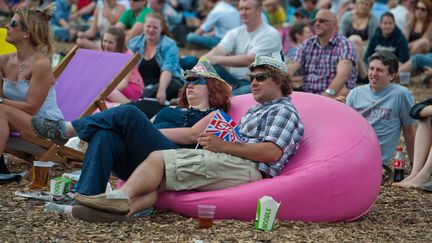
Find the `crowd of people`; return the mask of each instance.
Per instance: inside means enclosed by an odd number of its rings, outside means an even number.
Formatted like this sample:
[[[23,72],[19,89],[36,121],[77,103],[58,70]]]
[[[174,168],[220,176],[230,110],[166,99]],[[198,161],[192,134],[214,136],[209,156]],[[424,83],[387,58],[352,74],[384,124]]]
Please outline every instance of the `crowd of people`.
[[[61,145],[75,135],[88,143],[75,200],[82,205],[70,205],[60,209],[82,220],[123,220],[135,213],[152,207],[160,190],[212,190],[224,188],[278,175],[299,146],[304,130],[299,116],[289,97],[293,90],[318,94],[344,103],[361,114],[373,127],[381,147],[383,171],[388,170],[402,131],[409,160],[414,164],[411,173],[405,180],[393,185],[403,187],[423,187],[432,190],[432,183],[428,183],[432,170],[432,103],[430,99],[416,104],[411,90],[398,84],[398,72],[409,72],[422,75],[422,82],[428,84],[432,76],[432,4],[431,0],[377,1],[367,0],[345,1],[306,0],[300,1],[251,0],[227,1],[219,0],[183,1],[177,0],[85,1],[57,0],[53,3],[42,1],[39,8],[33,8],[24,2],[0,0],[1,14],[13,13],[7,28],[7,41],[17,46],[17,53],[0,56],[0,125],[5,128],[0,133],[0,153],[4,151],[10,131],[32,131]],[[54,79],[50,63],[53,37],[60,41],[74,42],[80,47],[104,51],[140,53],[141,58],[137,65],[108,98],[112,102],[126,104],[74,121],[64,121],[55,99]],[[216,110],[228,111],[230,96],[251,93],[258,104],[246,113],[240,123],[240,133],[247,141],[242,144],[229,144],[203,131]],[[216,162],[215,170],[223,168],[238,176],[210,178],[194,164]],[[104,194],[106,184],[111,173],[127,183],[118,190]],[[201,57],[179,55],[179,46],[185,44],[190,48],[202,48],[207,52]],[[175,100],[179,107],[166,107],[171,100]],[[8,171],[0,158],[0,172]],[[185,163],[180,166],[174,162],[179,158]],[[187,179],[178,182],[179,173]],[[198,142],[202,149],[191,149]],[[417,133],[414,127],[418,119]]]

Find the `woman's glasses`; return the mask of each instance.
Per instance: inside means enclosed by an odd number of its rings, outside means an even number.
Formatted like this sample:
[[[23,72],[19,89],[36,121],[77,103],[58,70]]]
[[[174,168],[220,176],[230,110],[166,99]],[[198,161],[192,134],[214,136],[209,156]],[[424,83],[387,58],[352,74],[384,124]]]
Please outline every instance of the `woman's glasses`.
[[[416,10],[419,10],[425,12],[428,10],[426,8],[418,7],[416,7]]]
[[[254,79],[255,80],[258,82],[263,82],[267,80],[268,78],[272,76],[270,73],[259,73],[255,75],[250,74],[249,77],[251,83],[252,83]]]
[[[205,80],[203,77],[199,76],[196,77],[191,77],[186,80],[187,84],[186,82],[186,85],[192,84],[195,85],[203,85],[207,84],[206,78]]]

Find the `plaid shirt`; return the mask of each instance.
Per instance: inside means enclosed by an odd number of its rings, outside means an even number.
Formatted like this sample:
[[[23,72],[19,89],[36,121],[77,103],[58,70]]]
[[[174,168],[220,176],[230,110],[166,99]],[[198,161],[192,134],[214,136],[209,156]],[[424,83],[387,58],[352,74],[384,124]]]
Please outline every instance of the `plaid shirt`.
[[[297,111],[291,102],[289,97],[284,97],[267,102],[263,104],[259,104],[249,109],[245,116],[242,117],[239,126],[240,133],[245,138],[247,143],[272,142],[282,149],[283,154],[279,160],[275,163],[270,164],[259,162],[259,170],[264,172],[271,176],[275,176],[278,175],[288,161],[289,157],[295,153],[299,145],[299,143],[303,135],[304,129],[299,117]]]
[[[353,67],[350,75],[346,83],[347,88],[351,89],[355,87],[357,76],[357,54],[351,41],[338,34],[330,38],[329,43],[325,46],[320,46],[318,42],[318,38],[316,35],[304,41],[296,51],[291,59],[300,63],[303,68],[303,88],[305,92],[318,93],[320,94],[326,90],[336,75],[337,65],[340,60],[351,60],[353,64]]]

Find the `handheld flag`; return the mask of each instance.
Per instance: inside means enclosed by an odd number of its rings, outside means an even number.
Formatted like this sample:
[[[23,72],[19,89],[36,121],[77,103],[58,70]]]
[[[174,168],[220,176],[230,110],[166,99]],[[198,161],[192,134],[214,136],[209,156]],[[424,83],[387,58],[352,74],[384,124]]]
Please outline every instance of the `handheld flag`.
[[[227,142],[238,143],[243,143],[244,141],[240,134],[239,129],[236,123],[225,112],[218,110],[216,112],[210,121],[205,131],[206,132],[213,133],[220,138]]]

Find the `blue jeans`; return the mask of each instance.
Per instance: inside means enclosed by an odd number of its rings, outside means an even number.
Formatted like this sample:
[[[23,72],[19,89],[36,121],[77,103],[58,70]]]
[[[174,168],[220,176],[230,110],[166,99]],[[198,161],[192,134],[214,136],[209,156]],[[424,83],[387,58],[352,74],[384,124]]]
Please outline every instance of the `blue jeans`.
[[[415,71],[425,71],[423,70],[427,67],[432,67],[432,53],[429,53],[425,54],[418,54],[414,55],[411,57],[412,63],[412,70]]]
[[[145,160],[150,153],[157,150],[173,149],[179,146],[172,142],[160,132],[137,107],[129,106],[121,106],[109,109],[102,112],[73,121],[72,124],[79,138],[89,143],[85,155],[80,178],[77,189],[78,193],[86,195],[93,195],[105,192],[107,182],[111,173],[123,180],[127,180],[131,174],[141,162]]]
[[[210,50],[211,49],[217,45],[220,41],[222,39],[217,37],[211,36],[206,36],[200,35],[193,33],[189,33],[186,38],[187,43],[190,43]]]

